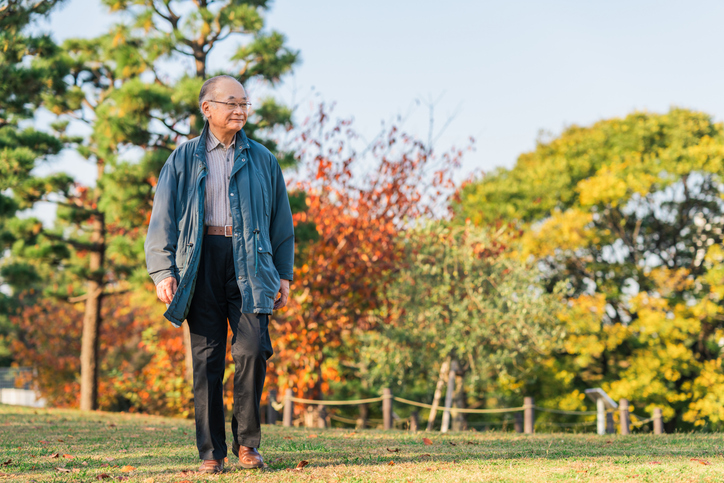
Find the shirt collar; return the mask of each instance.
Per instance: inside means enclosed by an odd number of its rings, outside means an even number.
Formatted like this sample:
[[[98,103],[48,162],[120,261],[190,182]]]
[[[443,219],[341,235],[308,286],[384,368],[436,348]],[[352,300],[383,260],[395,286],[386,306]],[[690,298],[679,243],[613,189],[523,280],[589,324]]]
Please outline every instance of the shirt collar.
[[[210,128],[207,133],[206,144],[206,151],[209,152],[216,148],[218,146],[223,144],[214,136]],[[228,146],[226,147],[227,149],[235,145],[236,135],[232,139]]]

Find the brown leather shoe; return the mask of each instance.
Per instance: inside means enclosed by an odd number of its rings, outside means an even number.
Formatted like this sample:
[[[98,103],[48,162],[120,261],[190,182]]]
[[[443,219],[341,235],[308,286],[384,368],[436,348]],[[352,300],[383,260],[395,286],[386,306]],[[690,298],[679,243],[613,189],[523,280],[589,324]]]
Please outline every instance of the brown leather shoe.
[[[239,462],[242,467],[247,469],[260,468],[264,467],[263,459],[255,448],[243,446],[238,446],[234,443],[232,443],[232,452],[239,457]]]
[[[223,460],[217,460],[212,459],[208,460],[204,460],[198,470],[199,473],[219,473],[223,472]]]

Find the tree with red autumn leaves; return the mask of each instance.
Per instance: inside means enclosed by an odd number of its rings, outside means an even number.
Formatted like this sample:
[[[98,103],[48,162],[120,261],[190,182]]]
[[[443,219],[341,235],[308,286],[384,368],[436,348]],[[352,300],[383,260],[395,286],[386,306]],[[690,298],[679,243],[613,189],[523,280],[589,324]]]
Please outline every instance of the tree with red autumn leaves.
[[[370,144],[358,149],[360,142],[349,121],[332,121],[326,107],[322,104],[316,113],[305,121],[299,138],[298,157],[308,176],[297,184],[306,194],[307,209],[294,215],[296,225],[312,222],[316,229],[317,239],[302,246],[299,256],[301,262],[295,271],[289,304],[272,319],[275,355],[270,361],[268,379],[271,384],[295,388],[297,393],[310,397],[320,397],[329,390],[329,383],[340,379],[343,361],[350,358],[355,329],[372,330],[381,322],[375,314],[384,303],[383,289],[400,267],[404,253],[400,244],[400,234],[422,217],[438,216],[454,186],[451,176],[454,169],[459,166],[464,150],[455,148],[439,155],[429,146],[393,126],[389,127]]]

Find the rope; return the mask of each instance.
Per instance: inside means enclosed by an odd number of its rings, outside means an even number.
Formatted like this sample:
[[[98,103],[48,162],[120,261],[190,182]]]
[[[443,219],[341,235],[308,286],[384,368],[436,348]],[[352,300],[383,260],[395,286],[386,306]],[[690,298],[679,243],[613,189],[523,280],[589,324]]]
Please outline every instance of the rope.
[[[357,420],[355,419],[345,418],[340,416],[332,415],[329,416],[333,420],[341,422],[348,424],[355,424],[356,426]]]
[[[560,414],[573,415],[595,415],[598,413],[595,411],[582,411],[560,410],[547,408],[536,406],[534,406],[534,409],[539,410],[545,412]]]
[[[361,404],[378,402],[383,401],[384,397],[380,396],[381,397],[373,398],[363,399],[343,401],[319,400],[315,400],[292,397],[291,396],[290,400],[296,403],[310,404],[315,405],[354,405]]]
[[[488,409],[479,409],[457,408],[451,408],[450,411],[460,413],[476,413],[478,414],[495,413],[516,412],[524,409],[524,407],[517,408],[510,408]],[[393,400],[402,403],[414,406],[431,409],[432,405],[409,400],[397,397],[393,397]],[[444,411],[446,408],[438,406],[436,411]]]

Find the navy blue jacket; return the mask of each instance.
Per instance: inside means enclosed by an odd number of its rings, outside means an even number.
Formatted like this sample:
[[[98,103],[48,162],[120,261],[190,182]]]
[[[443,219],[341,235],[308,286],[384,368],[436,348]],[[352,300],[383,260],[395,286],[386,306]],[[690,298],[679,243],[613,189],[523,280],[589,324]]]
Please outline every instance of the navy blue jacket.
[[[294,227],[287,192],[281,169],[274,155],[262,145],[252,140],[241,130],[236,135],[234,161],[229,187],[229,199],[233,223],[233,250],[237,282],[242,298],[242,312],[271,314],[281,279],[292,280],[294,257]],[[147,270],[155,284],[170,276],[177,277],[178,289],[164,316],[175,326],[180,326],[188,313],[195,286],[203,238],[205,178],[208,172],[205,149],[208,126],[207,121],[200,136],[182,144],[173,151],[161,170],[156,188],[145,248]]]

